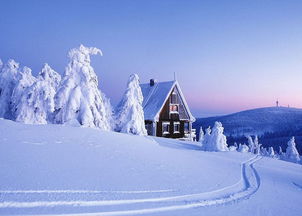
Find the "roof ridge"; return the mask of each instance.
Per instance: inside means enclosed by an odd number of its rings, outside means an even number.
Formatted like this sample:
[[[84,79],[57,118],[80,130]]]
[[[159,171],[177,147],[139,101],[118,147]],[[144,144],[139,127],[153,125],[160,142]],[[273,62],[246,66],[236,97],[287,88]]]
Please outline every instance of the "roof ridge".
[[[155,84],[162,83],[167,83],[171,82],[172,83],[176,82],[176,80],[172,80],[170,81],[164,81],[160,82],[156,81]],[[141,83],[141,85],[150,85],[150,83],[148,82],[144,83]]]

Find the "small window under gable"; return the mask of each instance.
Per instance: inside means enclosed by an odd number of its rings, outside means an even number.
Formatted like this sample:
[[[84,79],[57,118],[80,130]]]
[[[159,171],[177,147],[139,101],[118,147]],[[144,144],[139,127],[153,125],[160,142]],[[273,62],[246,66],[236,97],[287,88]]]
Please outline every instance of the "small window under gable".
[[[178,100],[176,91],[174,90],[171,95],[171,104],[178,104]]]
[[[175,89],[174,90],[171,95],[170,100],[170,113],[177,113],[179,112],[179,108],[178,95]]]

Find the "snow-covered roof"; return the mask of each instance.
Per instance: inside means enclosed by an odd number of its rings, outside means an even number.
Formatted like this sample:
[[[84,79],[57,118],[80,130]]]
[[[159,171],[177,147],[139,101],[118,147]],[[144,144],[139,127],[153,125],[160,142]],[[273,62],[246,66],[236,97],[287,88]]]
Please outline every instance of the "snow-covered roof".
[[[151,87],[149,83],[140,84],[144,99],[143,102],[144,116],[145,120],[158,120],[160,112],[169,96],[176,85],[179,91],[191,121],[195,121],[195,119],[191,113],[188,106],[182,93],[179,85],[177,81],[167,81],[165,82],[157,82],[152,86]]]

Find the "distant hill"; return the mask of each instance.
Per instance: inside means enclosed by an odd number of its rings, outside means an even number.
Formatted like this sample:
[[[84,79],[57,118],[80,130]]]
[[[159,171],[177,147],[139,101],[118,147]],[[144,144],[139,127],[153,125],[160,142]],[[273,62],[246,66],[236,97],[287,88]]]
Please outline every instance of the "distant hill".
[[[204,118],[197,118],[195,123],[193,124],[193,128],[197,128],[196,129],[198,133],[201,125],[204,129],[210,126],[212,127],[215,121],[221,121],[225,129],[225,133],[227,136],[229,141],[234,142],[241,142],[245,141],[245,135],[258,135],[267,146],[272,146],[281,145],[285,147],[287,139],[291,136],[296,136],[297,140],[302,144],[302,109],[295,108],[281,107],[269,107],[265,108],[261,108],[243,111],[229,115],[212,117]],[[272,144],[272,139],[274,141]]]

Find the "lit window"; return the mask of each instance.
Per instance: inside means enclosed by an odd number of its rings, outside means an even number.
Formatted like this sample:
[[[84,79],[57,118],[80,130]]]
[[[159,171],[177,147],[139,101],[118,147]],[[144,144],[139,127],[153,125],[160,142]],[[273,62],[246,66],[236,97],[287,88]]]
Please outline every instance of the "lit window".
[[[163,134],[169,134],[170,128],[170,122],[163,122],[162,125]]]
[[[171,105],[170,106],[170,112],[173,113],[178,113],[179,110],[178,107],[179,109],[178,105],[173,105],[175,104]]]
[[[174,133],[179,133],[180,131],[180,122],[174,122]]]

